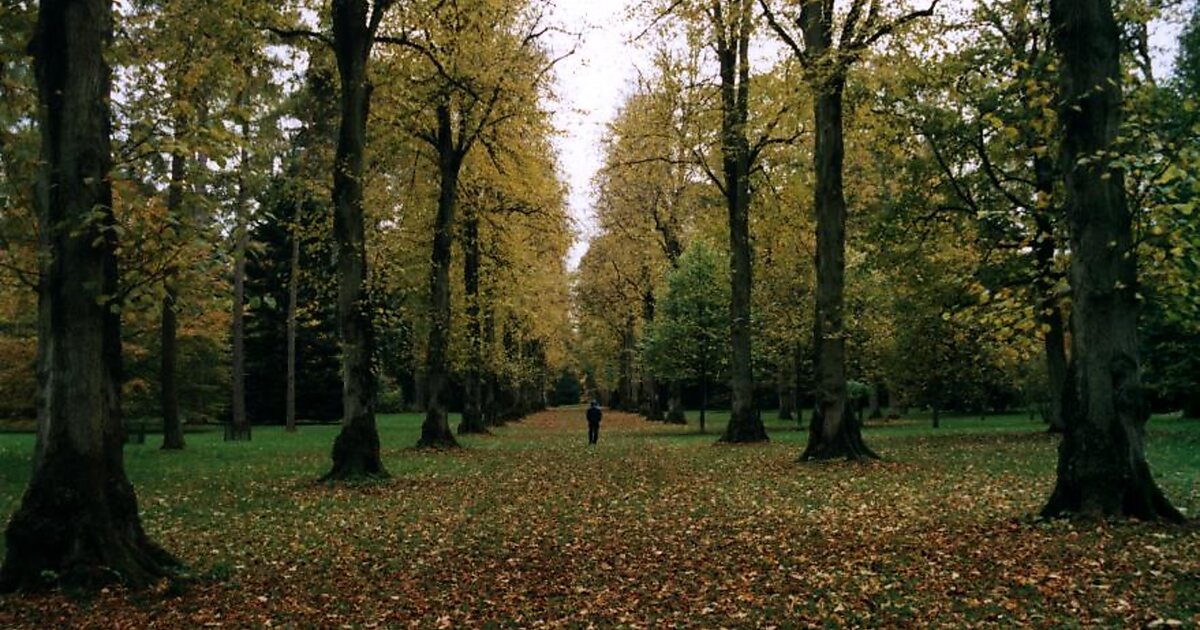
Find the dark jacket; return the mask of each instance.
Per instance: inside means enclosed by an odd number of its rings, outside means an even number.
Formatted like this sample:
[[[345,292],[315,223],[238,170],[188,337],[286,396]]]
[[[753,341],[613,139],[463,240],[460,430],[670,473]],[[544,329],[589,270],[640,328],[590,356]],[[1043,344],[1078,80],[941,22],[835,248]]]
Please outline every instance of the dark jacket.
[[[597,406],[591,406],[587,411],[586,416],[589,424],[598,424],[601,422],[602,414],[601,409]]]

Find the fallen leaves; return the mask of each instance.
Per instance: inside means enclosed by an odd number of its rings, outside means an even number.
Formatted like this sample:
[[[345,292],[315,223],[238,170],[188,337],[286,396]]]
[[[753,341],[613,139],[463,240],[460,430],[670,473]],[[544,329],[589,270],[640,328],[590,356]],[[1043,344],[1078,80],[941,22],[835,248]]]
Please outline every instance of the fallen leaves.
[[[812,625],[950,627],[1093,625],[1170,627],[1200,623],[1200,536],[1195,529],[1138,524],[1080,525],[1024,519],[1044,501],[1053,467],[1052,442],[1043,436],[999,435],[894,440],[887,445],[896,460],[871,464],[796,465],[796,445],[776,442],[753,448],[712,448],[709,440],[684,439],[678,430],[615,413],[607,413],[599,448],[587,450],[579,414],[549,412],[489,437],[487,446],[449,455],[395,450],[388,458],[413,464],[387,483],[358,487],[330,487],[272,477],[257,467],[252,477],[228,481],[231,497],[196,492],[187,477],[148,483],[145,524],[152,534],[206,576],[181,595],[106,593],[81,601],[61,595],[0,597],[0,626],[7,627],[530,627],[800,627]],[[187,497],[183,507],[171,502],[174,493]]]

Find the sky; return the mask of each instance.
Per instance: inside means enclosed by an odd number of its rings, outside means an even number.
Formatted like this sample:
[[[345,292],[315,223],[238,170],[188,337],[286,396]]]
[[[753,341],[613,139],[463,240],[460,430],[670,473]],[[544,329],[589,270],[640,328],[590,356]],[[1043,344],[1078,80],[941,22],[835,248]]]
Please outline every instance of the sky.
[[[625,16],[628,5],[637,0],[560,0],[555,7],[554,22],[563,26],[566,32],[555,32],[551,44],[557,57],[576,47],[575,53],[558,64],[555,90],[559,101],[551,106],[556,125],[562,133],[556,140],[560,163],[569,186],[568,204],[579,233],[568,257],[569,268],[574,268],[586,250],[588,238],[593,232],[591,180],[602,164],[601,142],[607,123],[614,118],[636,76],[635,60],[639,57],[628,40],[637,34]]]
[[[565,32],[555,32],[550,42],[553,54],[557,56],[567,53],[574,46],[576,51],[558,64],[555,91],[559,100],[550,107],[560,134],[555,142],[562,171],[569,188],[568,205],[578,231],[576,241],[568,254],[568,268],[574,269],[587,249],[588,239],[595,233],[591,179],[600,168],[603,160],[601,142],[607,123],[615,118],[637,75],[638,60],[644,54],[629,40],[638,34],[643,25],[632,23],[626,16],[630,7],[640,0],[557,0],[551,20]],[[1169,73],[1179,29],[1174,24],[1152,24],[1156,76],[1162,78]],[[949,0],[948,5],[966,5],[973,0]]]

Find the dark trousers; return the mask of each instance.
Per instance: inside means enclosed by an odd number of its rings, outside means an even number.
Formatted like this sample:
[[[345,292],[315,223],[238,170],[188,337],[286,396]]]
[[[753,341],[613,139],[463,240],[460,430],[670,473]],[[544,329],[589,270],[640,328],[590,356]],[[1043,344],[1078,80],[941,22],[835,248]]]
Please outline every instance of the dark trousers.
[[[588,444],[596,444],[598,440],[599,431],[600,425],[597,421],[597,423],[588,422]]]

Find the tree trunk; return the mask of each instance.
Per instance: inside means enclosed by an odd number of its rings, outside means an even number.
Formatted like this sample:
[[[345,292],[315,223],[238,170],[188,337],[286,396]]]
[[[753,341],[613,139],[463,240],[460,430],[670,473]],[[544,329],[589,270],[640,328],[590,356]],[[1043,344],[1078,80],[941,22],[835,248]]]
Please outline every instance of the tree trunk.
[[[876,383],[872,383],[869,387],[868,398],[868,402],[867,419],[878,419],[882,417],[882,411],[879,393],[879,387]]]
[[[780,376],[780,380],[777,386],[778,392],[779,405],[778,420],[794,420],[796,412],[796,402],[795,379],[791,369],[786,369]]]
[[[732,14],[724,19],[734,21],[729,25],[718,25],[725,33],[718,38],[718,56],[721,80],[722,126],[721,133],[723,178],[730,236],[731,299],[730,306],[731,359],[730,364],[731,413],[729,422],[721,441],[733,443],[748,443],[768,440],[760,415],[755,412],[751,333],[752,255],[749,230],[751,153],[746,135],[747,131],[750,78],[749,47],[752,18],[752,3],[747,0],[736,0],[736,8],[730,7]]]
[[[844,76],[830,77],[819,85],[815,103],[816,141],[814,156],[816,177],[815,202],[817,221],[817,274],[815,332],[816,409],[810,427],[809,440],[801,460],[822,460],[838,458],[853,460],[877,457],[863,442],[859,420],[847,398],[845,367],[846,355],[844,317],[845,251],[846,207],[843,189],[843,136],[842,99]],[[805,35],[811,49],[821,51],[828,50],[828,24],[821,28],[821,47],[814,44],[814,29],[806,27]]]
[[[297,355],[296,350],[298,327],[298,291],[299,287],[301,234],[299,229],[302,206],[302,200],[298,198],[291,228],[291,247],[289,267],[287,319],[287,335],[286,344],[287,360],[285,415],[285,430],[290,433],[296,431],[296,369]]]
[[[1064,413],[1065,429],[1059,452],[1056,486],[1041,514],[1046,517],[1075,516],[1087,518],[1122,515],[1144,519],[1184,520],[1156,485],[1144,455],[1144,426],[1150,415],[1139,373],[1137,341],[1137,277],[1130,214],[1126,202],[1122,171],[1098,156],[1108,155],[1119,132],[1122,105],[1119,31],[1109,0],[1051,0],[1050,16],[1054,43],[1061,56],[1062,110],[1062,164],[1066,165],[1066,204],[1071,236],[1072,334],[1072,364]]]
[[[463,217],[464,286],[468,333],[468,363],[464,375],[464,401],[462,418],[457,430],[459,434],[481,434],[488,433],[487,425],[483,416],[483,334],[481,317],[479,283],[481,254],[479,239],[479,222],[474,205],[468,204]]]
[[[671,382],[668,387],[668,408],[666,421],[671,424],[687,424],[686,413],[683,405],[682,396],[682,385],[678,382]]]
[[[163,439],[161,450],[179,450],[184,448],[185,444],[179,410],[176,376],[177,354],[177,318],[175,310],[177,295],[175,288],[168,283],[161,306],[160,349],[160,399],[163,427]]]
[[[497,408],[497,397],[498,377],[492,370],[488,370],[483,384],[482,407],[484,420],[488,426],[496,427],[503,423]],[[483,344],[485,349],[492,347],[495,341],[495,319],[493,311],[489,304],[484,303],[480,305],[483,312],[482,323]]]
[[[420,412],[424,412],[427,408],[425,398],[428,390],[423,372],[416,372],[413,377],[414,387],[414,396],[413,411]]]
[[[636,404],[633,393],[636,386],[634,380],[633,369],[633,360],[634,348],[636,341],[634,337],[634,318],[630,314],[626,319],[620,335],[620,354],[618,358],[618,379],[615,397],[612,404],[612,408],[624,411],[636,411]]]
[[[708,385],[707,362],[705,362],[705,366],[701,370],[700,378],[701,390],[701,404],[699,416],[699,427],[702,434],[706,432],[706,416],[708,397]]]
[[[333,180],[334,227],[338,284],[338,327],[342,353],[343,413],[341,430],[332,448],[332,468],[323,476],[322,480],[343,480],[387,476],[380,455],[380,445],[374,410],[376,384],[372,364],[374,333],[366,290],[367,269],[363,207],[362,175],[371,88],[365,72],[374,35],[368,21],[368,3],[364,0],[332,0],[334,50],[340,77],[340,121]]]
[[[1036,238],[1034,248],[1040,306],[1040,319],[1046,327],[1043,338],[1043,346],[1047,364],[1048,386],[1050,397],[1048,419],[1051,432],[1062,432],[1064,428],[1063,415],[1063,399],[1067,367],[1063,311],[1055,294],[1055,276],[1054,263],[1058,241],[1055,235],[1048,207],[1042,205],[1053,198],[1055,182],[1055,168],[1049,157],[1037,157],[1035,161],[1035,182],[1038,199],[1035,207]]]
[[[164,297],[161,307],[160,350],[160,399],[163,427],[163,440],[161,448],[165,450],[182,450],[185,445],[180,416],[177,383],[177,321],[176,304],[178,296],[175,284],[176,269],[171,267],[164,278]],[[186,220],[182,212],[183,187],[186,174],[186,156],[177,148],[171,155],[171,175],[168,189],[167,210],[169,217],[181,224]],[[177,116],[175,133],[176,141],[183,135],[182,127],[183,121]],[[176,242],[173,246],[182,247],[181,243]]]
[[[939,408],[935,405],[932,409],[932,428],[940,428],[940,413]]]
[[[240,441],[251,439],[251,431],[246,412],[245,399],[244,310],[245,260],[249,237],[247,212],[249,195],[245,174],[248,169],[248,151],[243,147],[239,154],[240,161],[237,182],[237,196],[235,204],[234,253],[234,290],[231,329],[232,355],[232,416],[225,435],[226,440]],[[248,123],[242,122],[242,143],[249,143]],[[238,101],[245,103],[247,87],[243,89]]]
[[[427,376],[426,416],[417,446],[421,448],[454,448],[459,445],[449,427],[447,410],[443,398],[448,388],[449,378],[447,360],[450,331],[450,292],[449,271],[451,266],[455,207],[457,202],[458,177],[463,157],[455,145],[449,104],[443,103],[437,107],[437,144],[440,187],[431,258],[430,281],[430,330],[426,364]]]
[[[647,370],[642,379],[641,395],[642,405],[641,412],[648,420],[660,422],[665,419],[659,394],[660,387],[655,376]],[[656,300],[653,290],[647,290],[643,295],[643,322],[647,326],[653,323],[656,315]],[[670,239],[672,232],[663,226],[660,220],[660,232],[664,232],[664,239]]]
[[[42,0],[35,35],[31,45],[38,86],[41,163],[35,197],[47,262],[42,282],[44,305],[38,315],[48,315],[50,322],[40,322],[48,377],[39,400],[39,428],[33,474],[19,507],[8,524],[6,556],[0,570],[0,593],[68,585],[94,589],[114,581],[138,589],[172,574],[178,562],[148,539],[141,526],[135,493],[124,472],[122,449],[124,438],[120,410],[121,351],[119,314],[108,297],[117,293],[117,236],[112,212],[110,118],[110,72],[103,59],[112,33],[112,7],[106,0]]]

